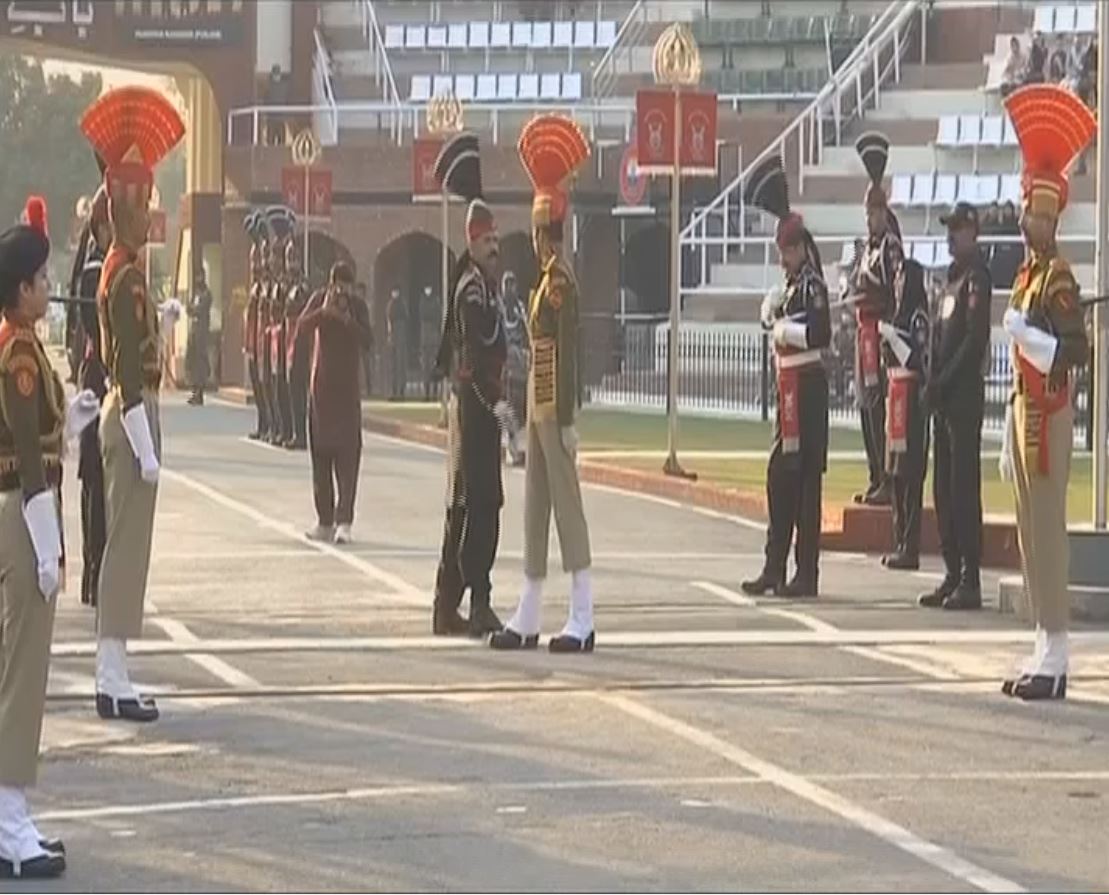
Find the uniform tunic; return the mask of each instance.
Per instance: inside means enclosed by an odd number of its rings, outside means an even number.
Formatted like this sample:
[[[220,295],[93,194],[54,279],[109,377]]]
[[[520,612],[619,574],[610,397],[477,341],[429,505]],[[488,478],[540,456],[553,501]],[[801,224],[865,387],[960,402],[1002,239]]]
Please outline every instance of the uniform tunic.
[[[212,298],[210,290],[205,286],[193,296],[187,311],[189,319],[189,339],[186,359],[191,386],[195,389],[201,389],[207,386],[210,376],[209,348]]]
[[[1047,331],[1058,339],[1053,365],[1046,377],[1021,358],[1019,347],[1014,344],[1014,380],[1012,437],[1018,531],[1025,585],[1036,624],[1050,633],[1066,630],[1069,624],[1069,548],[1066,523],[1066,493],[1073,441],[1073,369],[1087,364],[1089,349],[1081,310],[1077,302],[1078,286],[1066,260],[1054,253],[1031,253],[1018,272],[1009,306],[1024,312],[1029,325]]]
[[[142,635],[144,602],[152,542],[157,485],[142,480],[139,464],[123,426],[123,415],[137,405],[144,405],[156,457],[161,463],[161,438],[158,395],[162,370],[157,312],[133,255],[121,247],[113,245],[103,265],[98,300],[102,358],[112,386],[102,408],[100,427],[106,499],[107,535],[99,585],[98,632],[101,637],[125,640]]]
[[[807,262],[799,273],[787,276],[783,303],[775,315],[805,322],[807,348],[802,350],[789,346],[776,348],[779,392],[774,434],[767,472],[768,524],[764,576],[775,582],[784,582],[789,546],[794,543],[798,580],[816,590],[818,572],[822,485],[822,476],[826,467],[828,440],[828,383],[820,353],[830,344],[831,332],[827,288],[819,271]]]
[[[25,502],[47,488],[54,490],[60,508],[61,456],[65,411],[63,386],[50,365],[32,327],[4,318],[0,323],[0,629],[0,785],[22,788],[35,784],[56,600],[45,601],[38,587],[37,559],[22,512]]]
[[[311,360],[311,340],[299,338],[298,328],[299,318],[306,307],[311,296],[307,281],[301,277],[292,280],[287,296],[285,312],[286,324],[286,358],[293,436],[297,443],[304,444],[307,439],[307,407]]]
[[[951,263],[936,317],[928,396],[933,413],[934,452],[933,495],[942,552],[949,581],[979,585],[979,575],[982,514],[980,458],[984,395],[984,374],[989,342],[992,283],[984,259],[977,252],[969,264]]]
[[[262,278],[257,276],[252,282],[245,315],[244,332],[244,351],[247,361],[248,372],[257,418],[256,432],[261,436],[266,436],[270,427],[269,410],[261,376],[261,368],[259,354],[259,333],[263,296],[265,288]]]

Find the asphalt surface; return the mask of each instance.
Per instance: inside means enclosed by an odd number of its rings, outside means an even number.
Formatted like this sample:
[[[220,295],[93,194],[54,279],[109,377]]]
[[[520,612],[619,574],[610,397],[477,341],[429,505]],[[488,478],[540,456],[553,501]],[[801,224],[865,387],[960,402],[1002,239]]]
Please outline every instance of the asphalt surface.
[[[596,487],[584,489],[596,558],[598,648],[594,655],[496,654],[471,641],[430,638],[430,604],[442,519],[445,458],[434,450],[366,436],[353,545],[320,548],[299,536],[313,521],[307,457],[246,442],[252,412],[216,402],[195,410],[170,397],[165,408],[166,447],[144,641],[134,643],[133,677],[161,700],[162,721],[146,727],[97,721],[92,706],[93,616],[78,604],[76,485],[71,474],[66,501],[71,580],[58,612],[40,784],[31,801],[44,831],[66,838],[70,872],[54,889],[166,891],[315,890],[1066,890],[1109,889],[1109,635],[1094,630],[1076,633],[1069,701],[1028,706],[999,695],[999,680],[1031,646],[1028,631],[991,608],[970,615],[920,611],[913,597],[938,579],[934,560],[919,574],[885,572],[872,556],[825,555],[820,601],[746,600],[737,583],[760,568],[762,524]],[[511,471],[493,601],[507,619],[521,580],[522,475]],[[566,612],[567,575],[550,578],[543,629],[557,633]],[[986,590],[996,602],[996,574]]]

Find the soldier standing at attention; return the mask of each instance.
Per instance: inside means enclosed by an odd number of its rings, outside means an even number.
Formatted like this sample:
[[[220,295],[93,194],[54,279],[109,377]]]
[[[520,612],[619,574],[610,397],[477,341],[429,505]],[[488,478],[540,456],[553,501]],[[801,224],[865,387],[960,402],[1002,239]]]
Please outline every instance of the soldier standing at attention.
[[[1014,381],[1001,464],[1002,477],[1013,480],[1024,582],[1036,627],[1036,648],[1018,678],[1005,681],[1002,692],[1028,701],[1065,698],[1069,660],[1069,544],[1067,534],[1066,495],[1073,444],[1073,370],[1088,362],[1089,350],[1075,279],[1068,262],[1059,253],[1055,239],[1057,224],[1068,198],[1067,170],[1093,137],[1097,126],[1093,114],[1071,91],[1053,85],[1036,85],[1018,89],[1004,102],[1014,126],[1024,161],[1022,223],[1027,249],[1026,259],[1018,271],[1003,325],[1012,340]]]
[[[249,259],[250,267],[250,291],[244,319],[244,352],[256,414],[256,428],[248,437],[252,440],[267,440],[270,427],[269,412],[261,375],[261,347],[258,339],[265,287],[264,282],[264,228],[261,212],[255,211],[245,217],[243,225],[251,240]]]
[[[187,349],[187,364],[193,392],[187,402],[194,406],[202,406],[204,402],[204,392],[210,377],[209,344],[211,319],[212,296],[207,284],[205,274],[201,267],[197,272],[192,296],[187,309],[189,321],[189,339]]]
[[[149,204],[153,183],[153,167],[182,139],[185,127],[174,107],[157,90],[122,86],[103,95],[84,113],[80,128],[107,165],[105,177],[113,240],[103,267],[98,297],[102,355],[111,385],[103,406],[100,425],[107,507],[107,537],[99,586],[96,701],[99,716],[145,722],[159,717],[153,700],[140,698],[132,686],[127,669],[126,640],[142,636],[143,613],[152,542],[161,452],[158,394],[162,368],[157,311],[137,262],[149,230]]]
[[[312,340],[299,338],[298,321],[310,298],[309,284],[301,270],[301,254],[294,240],[286,246],[285,263],[288,286],[285,307],[286,363],[293,438],[284,445],[290,450],[305,450],[307,446],[307,408],[312,346]]]

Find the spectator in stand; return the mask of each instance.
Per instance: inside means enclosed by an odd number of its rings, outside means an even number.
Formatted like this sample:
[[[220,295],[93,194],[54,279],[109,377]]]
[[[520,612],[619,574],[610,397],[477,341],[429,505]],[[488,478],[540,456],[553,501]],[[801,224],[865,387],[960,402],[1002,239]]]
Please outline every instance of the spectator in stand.
[[[1050,56],[1048,68],[1048,77],[1050,82],[1060,84],[1066,80],[1068,67],[1068,52],[1065,35],[1061,34],[1057,38],[1056,45]]]
[[[280,64],[275,63],[270,70],[265,91],[265,105],[287,105],[289,101],[289,77],[282,72]],[[266,118],[265,124],[266,134],[266,142],[270,145],[282,145],[285,141],[285,121],[283,113],[271,113]]]
[[[1020,86],[1025,75],[1028,61],[1022,49],[1019,37],[1015,35],[1010,38],[1009,50],[1002,77],[1000,88],[1001,95],[1005,96],[1013,90]]]
[[[1090,37],[1082,52],[1079,67],[1079,72],[1076,91],[1085,104],[1092,109],[1096,109],[1096,82],[1098,67],[1098,50],[1096,40]]]
[[[1038,32],[1034,36],[1028,55],[1028,65],[1023,82],[1024,84],[1041,83],[1045,81],[1045,67],[1047,55],[1043,34]]]

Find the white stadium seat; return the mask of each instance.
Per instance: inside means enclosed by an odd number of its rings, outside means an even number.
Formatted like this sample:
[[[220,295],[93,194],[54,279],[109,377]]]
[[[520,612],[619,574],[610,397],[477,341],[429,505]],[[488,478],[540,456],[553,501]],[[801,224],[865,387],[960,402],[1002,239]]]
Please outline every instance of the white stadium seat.
[[[519,75],[519,83],[518,96],[520,100],[537,100],[539,97],[539,75],[534,73],[529,73]]]
[[[981,117],[977,115],[963,115],[959,117],[959,132],[958,145],[963,147],[979,145],[981,136]]]
[[[957,145],[959,132],[959,121],[958,116],[952,115],[946,115],[940,118],[938,128],[936,140],[936,145],[949,147]]]
[[[517,74],[501,74],[497,76],[497,100],[516,100],[517,96]]]
[[[474,99],[475,95],[475,76],[471,74],[462,74],[455,76],[454,88],[456,97],[461,101],[469,101]]]
[[[980,144],[984,146],[996,147],[1001,146],[1003,139],[1003,135],[1004,121],[1002,116],[985,116],[982,120],[981,135]]]
[[[385,31],[385,47],[389,49],[403,48],[405,36],[405,30],[403,25],[387,25]]]
[[[559,99],[561,94],[560,85],[560,75],[557,73],[545,73],[541,75],[540,98],[545,100],[552,99]]]
[[[582,97],[582,76],[580,72],[567,73],[562,76],[561,95],[561,99],[574,100],[580,100]]]
[[[891,205],[898,206],[907,206],[911,197],[912,175],[898,174],[892,177],[890,200]]]
[[[607,20],[597,23],[596,45],[598,48],[607,49],[615,44],[617,35],[617,23],[614,21]]]
[[[841,250],[841,254],[838,263],[840,267],[849,267],[853,264],[854,258],[854,244],[850,242],[843,242]]]
[[[1006,115],[1004,119],[1003,146],[1017,146],[1018,143],[1014,127],[1010,118]]]
[[[1019,174],[1003,174],[1001,178],[999,197],[999,202],[1012,202],[1018,206],[1021,204],[1022,195],[1021,184],[1021,178]]]
[[[552,46],[556,48],[570,48],[573,43],[573,22],[565,21],[559,21],[554,23],[553,32]]]
[[[1033,32],[1051,33],[1054,29],[1055,7],[1051,6],[1042,5],[1037,7],[1034,14]]]
[[[1068,5],[1055,7],[1054,26],[1054,32],[1068,34],[1075,32],[1076,18],[1076,7]]]
[[[493,48],[508,48],[511,44],[511,27],[510,23],[504,22],[495,22],[491,24],[489,45]]]
[[[432,96],[439,96],[452,93],[454,89],[453,77],[450,75],[434,75],[432,82]]]
[[[552,41],[552,23],[547,21],[533,23],[532,36],[532,47],[536,49],[550,49]]]
[[[574,48],[589,49],[595,47],[595,24],[590,21],[580,21],[575,23],[574,30]]]
[[[978,175],[977,197],[976,205],[983,205],[990,204],[998,200],[999,192],[999,176],[995,174]]]
[[[476,91],[476,98],[478,101],[487,100],[495,100],[497,97],[497,76],[493,74],[480,74],[477,76]]]
[[[431,77],[424,75],[416,75],[411,78],[410,91],[410,99],[415,102],[426,102],[431,96]]]
[[[963,174],[958,176],[956,199],[959,202],[968,202],[975,205],[977,199],[977,179],[976,175],[970,174]]]
[[[442,26],[429,26],[427,30],[427,47],[430,49],[444,49],[447,44],[447,28]]]
[[[1087,3],[1077,7],[1075,27],[1075,31],[1084,34],[1090,34],[1096,32],[1096,16],[1097,14],[1096,5],[1092,3]]]
[[[935,251],[935,243],[932,241],[917,241],[912,244],[912,258],[920,263],[925,269],[929,269],[934,265]]]
[[[908,204],[911,206],[926,207],[930,205],[932,201],[934,177],[932,173],[913,175],[912,182],[912,193]]]
[[[448,47],[451,49],[464,49],[468,47],[467,25],[463,24],[450,24],[448,27]],[[479,25],[488,23],[474,23]]]
[[[469,25],[469,39],[467,44],[469,48],[479,49],[483,49],[489,46],[489,22],[471,22]],[[465,29],[465,25],[460,26]]]
[[[408,25],[405,30],[405,49],[423,49],[426,45],[426,27],[421,25]]]
[[[956,175],[952,174],[938,174],[936,177],[935,188],[933,196],[933,204],[939,206],[951,206],[955,204],[956,200],[956,192],[957,182]]]
[[[512,35],[511,42],[513,48],[529,48],[532,44],[532,22],[514,22],[512,25]]]

